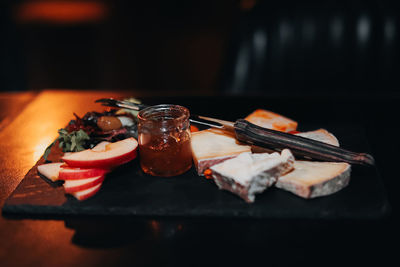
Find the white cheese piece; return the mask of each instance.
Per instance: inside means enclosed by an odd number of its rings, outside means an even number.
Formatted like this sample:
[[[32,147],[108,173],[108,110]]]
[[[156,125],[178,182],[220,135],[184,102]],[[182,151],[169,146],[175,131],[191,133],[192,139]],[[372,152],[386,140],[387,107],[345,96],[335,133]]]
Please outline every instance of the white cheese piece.
[[[350,178],[351,166],[347,163],[323,162],[301,161],[295,161],[293,171],[279,178],[275,186],[282,189],[289,191],[303,198],[311,198],[329,195],[334,193],[342,189],[348,185]]]
[[[242,153],[236,157],[215,165],[210,168],[212,171],[212,176],[215,182],[220,189],[224,189],[236,194],[241,197],[247,202],[253,202],[255,198],[255,193],[260,193],[275,183],[279,177],[293,168],[294,157],[288,149],[284,149],[281,154],[276,152],[271,154],[265,153],[255,154],[247,153]]]

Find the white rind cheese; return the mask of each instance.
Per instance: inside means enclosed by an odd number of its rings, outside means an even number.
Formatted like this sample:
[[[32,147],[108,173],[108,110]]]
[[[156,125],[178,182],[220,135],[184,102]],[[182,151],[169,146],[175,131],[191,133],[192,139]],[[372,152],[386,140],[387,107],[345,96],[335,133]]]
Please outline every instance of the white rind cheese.
[[[281,154],[277,153],[268,154],[268,153],[253,154],[249,153],[242,153],[236,157],[215,165],[210,168],[212,171],[212,176],[215,182],[220,189],[227,190],[241,197],[247,202],[254,202],[255,194],[260,193],[275,183],[279,177],[293,168],[294,157],[289,150],[284,149]]]

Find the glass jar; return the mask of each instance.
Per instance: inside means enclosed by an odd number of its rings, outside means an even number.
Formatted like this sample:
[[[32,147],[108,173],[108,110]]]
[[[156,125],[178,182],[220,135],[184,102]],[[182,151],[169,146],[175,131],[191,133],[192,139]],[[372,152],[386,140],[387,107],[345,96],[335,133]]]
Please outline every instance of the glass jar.
[[[166,177],[178,175],[183,173],[190,169],[192,165],[192,157],[190,139],[191,138],[189,118],[190,114],[187,108],[177,105],[163,104],[145,108],[138,113],[138,137],[140,161],[141,168],[146,173],[155,176],[162,176]]]

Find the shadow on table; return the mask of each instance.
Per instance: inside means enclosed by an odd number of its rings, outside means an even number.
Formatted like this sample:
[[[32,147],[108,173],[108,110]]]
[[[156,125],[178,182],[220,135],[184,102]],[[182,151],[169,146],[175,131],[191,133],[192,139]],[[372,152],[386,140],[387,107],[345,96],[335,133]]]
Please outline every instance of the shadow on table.
[[[99,218],[76,219],[72,218],[65,220],[66,227],[76,230],[71,242],[79,246],[89,248],[100,248],[133,247],[143,249],[143,256],[161,257],[174,265],[180,264],[201,265],[212,263],[224,264],[234,264],[265,263],[285,265],[299,263],[331,265],[346,263],[376,262],[381,264],[390,258],[382,256],[390,252],[388,241],[390,234],[387,221],[347,221],[343,222],[300,220],[283,221],[279,220],[260,220],[252,221],[223,219],[225,220],[185,219],[153,219]]]

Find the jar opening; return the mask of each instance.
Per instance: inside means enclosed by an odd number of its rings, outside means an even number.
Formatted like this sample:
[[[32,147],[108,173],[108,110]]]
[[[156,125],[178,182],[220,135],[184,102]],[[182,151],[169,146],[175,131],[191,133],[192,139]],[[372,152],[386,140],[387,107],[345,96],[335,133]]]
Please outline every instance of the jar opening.
[[[182,106],[169,104],[160,104],[162,105],[157,105],[148,107],[142,110],[138,113],[138,119],[142,120],[143,121],[150,121],[163,119],[164,120],[184,120],[188,119],[189,115],[189,110],[186,108]]]

